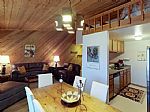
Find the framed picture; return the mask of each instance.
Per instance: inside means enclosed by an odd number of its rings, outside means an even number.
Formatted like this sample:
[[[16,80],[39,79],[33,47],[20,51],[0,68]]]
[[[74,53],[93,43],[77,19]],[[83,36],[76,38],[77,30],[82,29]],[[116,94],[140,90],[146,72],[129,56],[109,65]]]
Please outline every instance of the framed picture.
[[[24,56],[27,57],[34,57],[35,53],[35,45],[31,44],[27,44],[25,45]]]
[[[137,54],[137,61],[146,61],[146,51],[138,51]]]
[[[87,46],[87,66],[91,68],[99,69],[99,46]]]

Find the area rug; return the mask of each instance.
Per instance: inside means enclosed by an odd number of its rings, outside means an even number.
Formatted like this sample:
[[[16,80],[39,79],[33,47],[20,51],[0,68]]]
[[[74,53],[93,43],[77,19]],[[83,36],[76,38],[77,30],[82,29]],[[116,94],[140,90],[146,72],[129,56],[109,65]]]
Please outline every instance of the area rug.
[[[121,91],[120,94],[122,96],[126,98],[128,98],[136,102],[142,103],[145,96],[145,91],[137,89],[131,87],[127,87]]]

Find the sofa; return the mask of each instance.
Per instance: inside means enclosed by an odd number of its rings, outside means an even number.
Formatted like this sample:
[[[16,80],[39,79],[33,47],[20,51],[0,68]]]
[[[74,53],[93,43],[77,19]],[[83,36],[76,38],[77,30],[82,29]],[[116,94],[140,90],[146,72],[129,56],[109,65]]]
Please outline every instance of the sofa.
[[[32,81],[37,81],[37,76],[38,74],[49,73],[50,71],[48,65],[48,63],[46,62],[36,62],[32,63],[20,63],[14,64],[13,73],[12,71],[11,77],[12,75],[11,79],[14,81],[18,81],[22,82],[26,81],[24,82],[28,81],[28,82],[32,79],[34,80]],[[46,67],[47,65],[47,69]]]
[[[69,63],[65,63],[63,67],[58,67],[56,71],[54,69],[53,75],[54,73],[54,76],[58,81],[61,77],[62,76],[64,82],[69,83],[67,84],[73,85],[73,84],[75,77],[76,76],[80,76],[80,74],[81,66],[79,64]]]
[[[1,111],[11,105],[15,103],[20,100],[26,96],[24,87],[29,85],[26,83],[20,82],[10,81],[6,81],[8,82],[0,83],[0,111]]]

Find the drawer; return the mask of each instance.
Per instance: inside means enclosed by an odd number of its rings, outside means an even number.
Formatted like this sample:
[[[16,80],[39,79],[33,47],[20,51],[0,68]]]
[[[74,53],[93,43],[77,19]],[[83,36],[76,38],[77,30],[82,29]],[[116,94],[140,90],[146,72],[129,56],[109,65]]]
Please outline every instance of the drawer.
[[[114,94],[113,92],[109,92],[109,98],[111,98],[115,95]]]
[[[113,75],[109,75],[109,79],[113,79]]]
[[[114,86],[109,86],[109,91],[114,91]]]
[[[110,81],[109,79],[109,83],[110,87],[112,85],[114,85],[114,80],[112,78]]]
[[[120,75],[123,75],[125,73],[122,71],[120,71]]]

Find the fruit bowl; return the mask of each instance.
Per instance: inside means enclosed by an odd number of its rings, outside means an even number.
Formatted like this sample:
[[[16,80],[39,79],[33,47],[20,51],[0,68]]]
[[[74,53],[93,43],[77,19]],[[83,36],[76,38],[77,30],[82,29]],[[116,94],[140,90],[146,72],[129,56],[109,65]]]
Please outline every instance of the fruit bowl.
[[[74,103],[79,101],[80,97],[81,96],[77,93],[79,92],[73,91],[67,91],[67,92],[62,94],[61,99],[63,101],[67,103]]]

